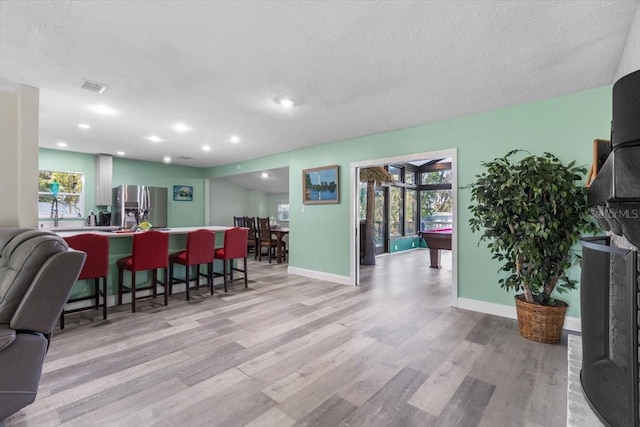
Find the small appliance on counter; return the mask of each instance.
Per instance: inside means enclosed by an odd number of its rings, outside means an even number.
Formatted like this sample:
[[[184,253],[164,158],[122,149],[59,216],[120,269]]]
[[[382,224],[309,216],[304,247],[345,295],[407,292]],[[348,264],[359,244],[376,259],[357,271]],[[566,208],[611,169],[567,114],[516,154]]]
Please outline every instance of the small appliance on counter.
[[[97,225],[96,217],[93,212],[94,211],[90,211],[90,213],[88,217],[86,218],[85,222],[85,226],[94,227]]]
[[[101,226],[110,226],[111,224],[111,212],[101,211],[100,210],[98,217],[98,225]]]

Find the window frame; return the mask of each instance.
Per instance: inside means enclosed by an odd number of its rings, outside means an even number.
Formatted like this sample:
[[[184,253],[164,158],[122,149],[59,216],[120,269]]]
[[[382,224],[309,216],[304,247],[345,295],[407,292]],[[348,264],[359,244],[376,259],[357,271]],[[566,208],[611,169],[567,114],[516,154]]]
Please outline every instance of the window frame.
[[[40,180],[42,174],[47,173],[51,175],[56,174],[79,175],[79,181],[81,184],[80,192],[59,191],[57,195],[58,205],[58,215],[59,219],[63,219],[66,214],[68,218],[84,218],[85,214],[86,197],[85,192],[85,173],[78,171],[68,171],[56,170],[40,169],[38,172],[38,179]],[[60,206],[65,204],[60,203],[60,198],[66,196],[78,196],[78,200],[76,208],[77,214],[70,212],[60,212]],[[45,203],[40,201],[40,196],[48,196],[52,197],[51,191],[40,191],[40,182],[38,182],[38,219],[53,219],[53,212],[41,213],[39,203]]]
[[[423,184],[423,174],[441,171],[452,171],[452,162],[435,162],[433,163],[426,163],[419,168],[419,181],[420,185],[418,187],[418,219],[420,226],[423,221],[421,209],[423,195],[421,194],[425,191],[454,190],[451,182],[447,183],[431,184]],[[421,226],[417,228],[421,229]]]
[[[289,222],[290,210],[290,203],[278,202],[277,207],[277,220],[280,222]],[[281,210],[281,206],[286,206],[286,210]],[[286,217],[285,219],[283,214],[286,212]]]

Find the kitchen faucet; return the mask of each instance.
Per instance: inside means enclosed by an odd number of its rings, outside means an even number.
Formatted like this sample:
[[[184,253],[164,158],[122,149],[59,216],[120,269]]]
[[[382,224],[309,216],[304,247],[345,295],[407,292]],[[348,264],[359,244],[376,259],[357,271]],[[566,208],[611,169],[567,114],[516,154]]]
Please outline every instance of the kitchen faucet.
[[[51,211],[51,216],[54,220],[54,227],[58,228],[59,224],[58,207],[58,202],[56,198],[54,198],[52,202]]]

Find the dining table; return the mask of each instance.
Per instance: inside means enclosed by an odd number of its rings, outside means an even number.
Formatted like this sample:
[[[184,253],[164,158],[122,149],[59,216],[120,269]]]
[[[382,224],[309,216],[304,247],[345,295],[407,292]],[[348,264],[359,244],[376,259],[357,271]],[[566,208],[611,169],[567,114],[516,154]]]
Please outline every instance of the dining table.
[[[277,247],[276,251],[277,263],[282,263],[284,258],[283,247],[283,237],[289,234],[289,228],[283,227],[277,227],[272,229],[271,227],[270,232],[276,236],[277,242]]]

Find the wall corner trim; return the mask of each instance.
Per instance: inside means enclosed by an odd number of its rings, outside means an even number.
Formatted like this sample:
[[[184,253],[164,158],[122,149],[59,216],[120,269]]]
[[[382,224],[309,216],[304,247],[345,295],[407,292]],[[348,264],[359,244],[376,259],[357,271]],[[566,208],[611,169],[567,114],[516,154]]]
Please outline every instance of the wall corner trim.
[[[349,276],[343,276],[314,270],[310,270],[296,267],[289,266],[287,270],[288,273],[315,279],[328,281],[339,284],[347,285],[351,286],[351,280]]]

